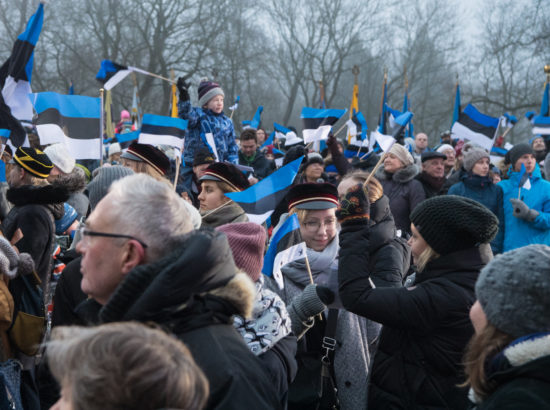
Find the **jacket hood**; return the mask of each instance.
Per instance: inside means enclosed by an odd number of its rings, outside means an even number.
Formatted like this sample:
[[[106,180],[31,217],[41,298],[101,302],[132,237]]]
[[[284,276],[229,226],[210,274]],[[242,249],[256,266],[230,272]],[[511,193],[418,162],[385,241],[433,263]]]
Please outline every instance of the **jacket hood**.
[[[182,236],[182,245],[166,256],[152,263],[138,266],[131,271],[118,287],[107,303],[100,311],[100,321],[107,322],[126,320],[150,320],[162,322],[167,313],[183,309],[191,302],[194,296],[208,294],[231,304],[237,313],[247,317],[252,307],[255,290],[253,283],[246,274],[238,273],[225,234],[210,229],[201,229]]]
[[[391,174],[391,179],[395,182],[403,184],[412,180],[419,172],[419,168],[414,164],[410,164],[400,169],[392,174],[386,173],[383,164],[380,168],[376,175],[377,178],[383,180],[389,180]]]
[[[81,192],[86,188],[86,177],[84,171],[79,167],[74,167],[73,171],[69,174],[61,175],[51,184],[54,186],[59,187],[63,187],[68,190],[70,194]]]
[[[23,186],[9,189],[6,194],[7,199],[15,206],[34,205],[41,205],[50,206],[50,208],[58,208],[57,205],[61,205],[61,210],[63,210],[63,203],[67,201],[69,197],[69,193],[66,188],[57,186],[49,185],[41,186],[25,185]],[[58,217],[54,211],[54,217],[57,218],[64,215],[62,211],[60,216]]]

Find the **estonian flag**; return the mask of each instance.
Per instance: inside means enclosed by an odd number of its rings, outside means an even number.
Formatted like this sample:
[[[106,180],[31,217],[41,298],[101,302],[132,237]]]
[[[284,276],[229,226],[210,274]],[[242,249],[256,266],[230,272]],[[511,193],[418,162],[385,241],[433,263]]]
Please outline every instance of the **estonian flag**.
[[[240,100],[240,96],[237,96],[235,101],[234,105],[233,105],[227,108],[230,109],[228,110],[234,111],[238,108]]]
[[[263,111],[263,106],[259,106],[256,111],[255,115],[251,121],[242,121],[243,129],[251,128],[256,130],[259,128],[261,120],[261,115]]]
[[[127,66],[115,63],[109,60],[102,60],[100,68],[95,78],[102,83],[105,90],[110,90],[115,86],[127,76],[129,75],[133,68]]]
[[[463,112],[460,113],[458,121],[454,123],[451,132],[454,137],[463,140],[470,140],[488,151],[490,151],[493,146],[499,124],[499,119],[494,117],[489,116],[479,112],[473,105],[469,104],[465,107]]]
[[[14,45],[10,56],[0,69],[0,84],[2,88],[2,93],[5,103],[10,107],[12,115],[17,119],[31,121],[33,117],[33,111],[32,106],[28,98],[28,94],[32,93],[31,88],[31,80],[33,65],[33,59],[34,49],[40,35],[43,23],[44,9],[42,2],[35,13],[28,21],[25,31],[19,35]]]
[[[347,110],[343,109],[317,109],[308,107],[304,107],[302,110],[301,116],[303,123],[303,130],[302,132],[305,144],[315,141],[327,139],[333,125],[344,115]]]
[[[139,129],[138,131],[128,132],[121,134],[115,134],[116,139],[119,144],[120,144],[121,148],[122,149],[126,149],[130,146],[133,141],[138,140],[140,133]]]
[[[358,140],[361,146],[361,142],[366,140],[368,127],[365,119],[362,113],[354,111],[352,117],[347,123],[348,129],[348,135],[351,137],[357,137],[354,139],[350,139],[350,143],[354,144]]]
[[[504,113],[500,118],[500,124],[502,127],[511,128],[518,122],[518,119],[514,116],[508,113]]]
[[[295,132],[277,123],[274,123],[275,137],[279,139],[284,138],[285,140],[285,147],[297,144],[304,141],[298,137]]]
[[[247,214],[249,221],[254,223],[261,224],[271,215],[279,203],[284,199],[294,180],[304,157],[302,156],[274,172],[267,177],[243,191],[224,194],[238,204]]]
[[[64,143],[71,154],[76,159],[101,159],[100,144],[100,98],[77,95],[64,95],[52,92],[43,92],[45,93],[30,94],[29,97],[38,115],[34,121],[40,141],[42,145],[57,143]]]
[[[187,128],[188,121],[178,118],[148,114],[144,114],[142,121],[142,125],[139,137],[139,143],[154,145],[168,145],[176,148],[182,151],[184,143],[185,131]]]
[[[284,289],[284,283],[281,271],[283,266],[293,261],[305,258],[307,250],[305,244],[302,240],[300,233],[300,226],[296,213],[286,219],[282,225],[273,236],[265,256],[262,271],[267,277],[274,277],[280,289]]]
[[[378,129],[377,131],[381,134],[386,134],[387,132],[386,126],[387,116],[388,112],[386,107],[387,103],[387,78],[385,75],[384,79],[383,88],[383,94],[382,99],[381,110],[378,125]]]
[[[397,137],[401,134],[410,122],[413,116],[412,112],[405,112],[396,117],[393,121],[394,127],[392,136],[383,134],[376,130],[371,134],[371,144],[373,146],[376,141],[384,152],[388,152],[396,141]],[[395,112],[397,110],[392,110]]]
[[[26,133],[20,121],[13,116],[10,109],[4,100],[0,93],[0,136],[2,139],[2,143],[6,143],[5,139],[9,139],[12,146],[17,147],[23,145],[26,139]]]
[[[524,189],[530,190],[531,189],[531,185],[529,175],[526,171],[525,165],[522,162],[519,178],[519,190]]]

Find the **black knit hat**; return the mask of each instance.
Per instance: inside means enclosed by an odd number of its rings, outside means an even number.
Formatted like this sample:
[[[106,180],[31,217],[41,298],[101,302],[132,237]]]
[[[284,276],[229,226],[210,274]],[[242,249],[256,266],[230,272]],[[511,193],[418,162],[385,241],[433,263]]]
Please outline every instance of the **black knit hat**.
[[[194,156],[192,165],[193,167],[205,164],[209,164],[215,162],[215,158],[208,148],[205,147],[200,149],[196,152]]]
[[[36,177],[44,179],[48,177],[53,167],[53,165],[51,161],[45,153],[34,148],[26,147],[18,147],[13,158],[14,162]]]
[[[435,251],[441,255],[468,248],[484,243],[488,243],[496,236],[498,229],[498,219],[489,209],[477,202],[468,198],[451,195],[433,197],[422,202],[410,214],[410,219],[423,238]]]
[[[436,158],[440,158],[444,160],[447,158],[445,154],[435,151],[428,151],[421,154],[421,162],[423,163],[428,160],[430,160]]]
[[[307,155],[307,151],[304,146],[299,145],[291,148],[287,151],[283,160],[283,166],[299,158],[299,157]]]
[[[289,212],[292,208],[303,209],[318,210],[336,208],[338,205],[338,193],[336,187],[329,183],[304,183],[295,185],[291,188],[287,195],[288,206]]]
[[[302,172],[306,170],[309,166],[316,163],[324,166],[324,161],[322,157],[319,153],[315,152],[311,152],[305,157],[301,165],[301,170]]]
[[[144,162],[152,166],[157,171],[163,175],[166,175],[170,168],[170,161],[166,155],[159,149],[149,144],[141,144],[134,141],[120,157],[136,161]]]
[[[243,173],[235,165],[228,163],[222,163],[219,162],[211,164],[207,167],[203,176],[198,181],[210,180],[228,183],[235,191],[240,191],[244,190],[250,186],[250,183]]]
[[[528,143],[521,143],[514,146],[511,150],[506,153],[505,158],[505,164],[511,164],[513,168],[516,162],[524,155],[527,154],[535,155],[532,148]]]

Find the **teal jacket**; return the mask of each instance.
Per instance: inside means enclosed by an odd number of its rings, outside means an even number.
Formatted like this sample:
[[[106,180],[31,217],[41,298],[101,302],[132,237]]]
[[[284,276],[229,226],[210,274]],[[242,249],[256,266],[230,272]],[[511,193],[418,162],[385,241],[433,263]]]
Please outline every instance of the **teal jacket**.
[[[550,183],[542,178],[538,163],[530,178],[531,187],[529,190],[522,187],[520,198],[530,208],[540,212],[535,220],[530,222],[517,218],[513,215],[513,209],[510,198],[518,198],[519,186],[519,172],[514,172],[510,169],[508,173],[510,179],[499,182],[498,186],[502,187],[503,193],[504,223],[504,236],[502,252],[504,252],[531,244],[541,244],[550,245]]]

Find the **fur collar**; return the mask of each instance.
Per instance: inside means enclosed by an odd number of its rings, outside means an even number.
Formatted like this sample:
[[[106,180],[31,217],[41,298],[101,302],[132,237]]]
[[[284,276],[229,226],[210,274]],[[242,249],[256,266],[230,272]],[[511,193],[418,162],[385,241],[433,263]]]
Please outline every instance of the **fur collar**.
[[[550,333],[539,333],[520,338],[512,343],[502,352],[512,367],[517,367],[545,356],[550,355]]]
[[[54,186],[67,189],[70,194],[81,192],[83,192],[86,187],[86,177],[84,171],[79,167],[75,166],[72,172],[64,175],[60,175],[52,184]]]
[[[49,185],[41,186],[25,185],[17,188],[10,188],[7,192],[6,196],[8,200],[16,206],[21,206],[33,204],[44,205],[49,205],[63,203],[69,198],[69,194],[66,188],[57,186]]]
[[[408,182],[412,180],[419,172],[419,168],[414,164],[412,164],[400,169],[392,174],[386,173],[384,170],[384,166],[382,165],[376,175],[377,178],[383,180],[392,180],[397,183],[403,184]]]

